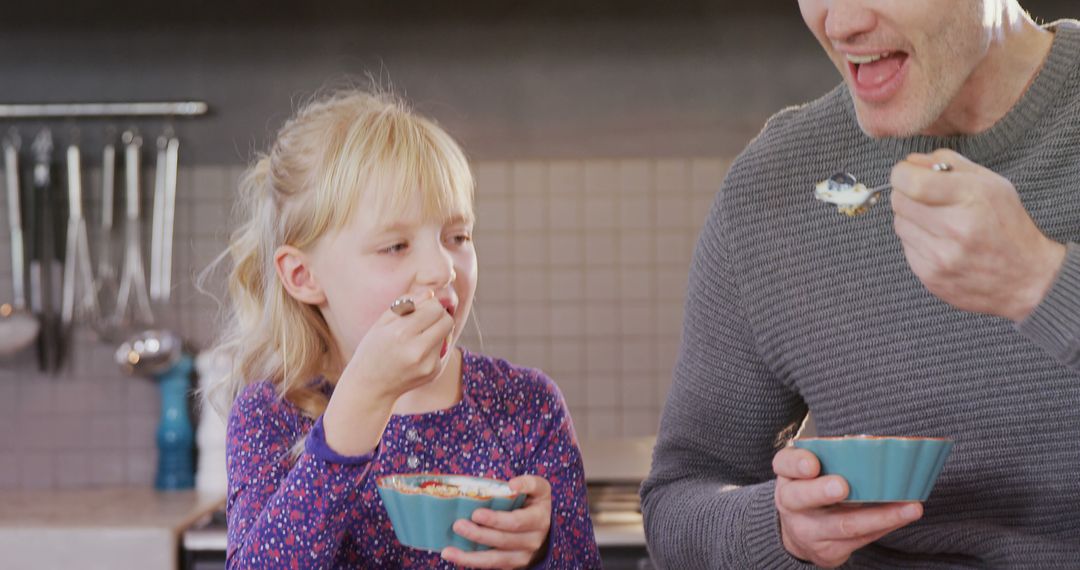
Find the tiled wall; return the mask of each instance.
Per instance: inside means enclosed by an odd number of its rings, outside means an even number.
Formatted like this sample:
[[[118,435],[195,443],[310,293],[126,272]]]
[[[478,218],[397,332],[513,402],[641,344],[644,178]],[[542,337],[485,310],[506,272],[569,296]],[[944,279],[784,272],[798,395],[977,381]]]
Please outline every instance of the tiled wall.
[[[563,389],[581,438],[649,435],[655,433],[678,343],[687,270],[695,238],[728,163],[718,159],[601,160],[480,162],[474,165],[478,181],[476,242],[480,263],[480,277],[474,316],[479,325],[466,328],[462,343],[471,348],[545,370]],[[66,488],[105,485],[150,485],[155,467],[154,433],[159,412],[156,387],[150,379],[125,376],[112,361],[116,343],[101,343],[88,327],[75,331],[75,343],[65,367],[55,375],[38,372],[33,350],[0,360],[0,488]],[[181,170],[176,215],[175,290],[171,306],[157,309],[161,324],[179,331],[195,347],[203,347],[212,337],[219,311],[214,300],[196,291],[193,277],[223,249],[228,232],[231,203],[241,168],[206,166]],[[0,301],[11,298],[11,270],[6,215],[0,224]],[[95,171],[86,176],[88,214],[97,216],[100,192]],[[147,195],[143,212],[150,212]]]
[[[666,394],[680,333],[682,308],[688,265],[696,236],[724,172],[726,164],[719,160],[615,160],[492,162],[477,164],[477,222],[476,243],[480,264],[476,315],[483,337],[483,350],[518,363],[542,368],[562,387],[581,437],[641,436],[655,433],[659,412]]]

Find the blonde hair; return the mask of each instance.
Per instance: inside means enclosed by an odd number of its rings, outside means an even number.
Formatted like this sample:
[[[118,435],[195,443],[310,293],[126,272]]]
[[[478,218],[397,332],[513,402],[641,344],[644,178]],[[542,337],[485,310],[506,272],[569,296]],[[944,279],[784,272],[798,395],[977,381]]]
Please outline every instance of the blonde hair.
[[[418,203],[424,219],[442,219],[451,213],[473,219],[474,180],[464,153],[454,140],[434,122],[414,113],[400,100],[386,93],[370,93],[350,88],[309,102],[281,127],[269,153],[260,155],[240,179],[238,213],[242,223],[235,231],[225,254],[234,262],[227,281],[231,306],[225,331],[218,344],[235,359],[231,373],[208,389],[209,398],[224,415],[242,389],[252,382],[267,380],[274,384],[279,394],[314,419],[323,413],[329,399],[313,380],[322,377],[335,384],[340,371],[332,334],[318,309],[293,299],[276,276],[274,253],[282,244],[307,249],[328,232],[344,228],[365,196],[381,219],[396,216]]]

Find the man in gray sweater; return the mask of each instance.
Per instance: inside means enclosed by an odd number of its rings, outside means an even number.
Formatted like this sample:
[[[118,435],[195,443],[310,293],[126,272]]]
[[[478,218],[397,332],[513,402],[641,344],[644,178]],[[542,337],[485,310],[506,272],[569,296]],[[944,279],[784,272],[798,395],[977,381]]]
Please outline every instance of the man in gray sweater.
[[[650,551],[660,567],[678,570],[697,568],[776,569],[818,566],[870,568],[1080,568],[1080,237],[1080,22],[1036,26],[1014,0],[799,0],[804,18],[845,80],[823,98],[775,115],[731,167],[698,242],[691,271],[680,354],[642,501]],[[866,434],[947,437],[957,442],[928,501],[849,508],[838,504],[849,492],[842,477],[819,476],[820,466],[812,452],[785,446],[810,410],[820,435]],[[850,172],[871,186],[892,182],[891,196],[851,219],[813,198],[815,184],[838,171]]]

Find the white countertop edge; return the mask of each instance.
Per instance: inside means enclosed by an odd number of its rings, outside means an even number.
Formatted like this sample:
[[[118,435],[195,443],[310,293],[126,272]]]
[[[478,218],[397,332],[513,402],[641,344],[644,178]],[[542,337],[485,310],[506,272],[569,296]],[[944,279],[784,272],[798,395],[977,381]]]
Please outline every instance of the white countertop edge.
[[[645,545],[645,536],[643,526],[639,524],[608,524],[595,526],[594,529],[597,545],[601,547],[622,546],[636,547]],[[193,551],[225,551],[227,546],[227,532],[221,528],[212,530],[190,530],[183,535],[183,545],[186,550]]]

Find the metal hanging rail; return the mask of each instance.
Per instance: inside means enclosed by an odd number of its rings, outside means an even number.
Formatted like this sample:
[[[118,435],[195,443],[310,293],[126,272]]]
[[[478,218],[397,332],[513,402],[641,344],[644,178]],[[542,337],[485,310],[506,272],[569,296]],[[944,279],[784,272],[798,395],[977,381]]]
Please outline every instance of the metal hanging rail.
[[[200,101],[178,102],[105,103],[60,103],[38,104],[0,104],[0,119],[21,118],[55,118],[100,117],[197,116],[206,114],[209,109],[207,103]]]

